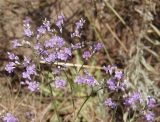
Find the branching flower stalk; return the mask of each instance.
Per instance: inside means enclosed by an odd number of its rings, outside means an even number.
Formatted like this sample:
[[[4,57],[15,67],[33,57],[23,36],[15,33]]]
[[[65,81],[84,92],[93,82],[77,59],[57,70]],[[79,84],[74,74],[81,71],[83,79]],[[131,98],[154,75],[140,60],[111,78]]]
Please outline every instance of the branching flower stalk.
[[[106,107],[111,113],[116,121],[124,121],[124,114],[127,113],[126,121],[129,121],[134,118],[138,118],[138,115],[142,116],[148,121],[153,121],[155,116],[152,110],[157,105],[157,100],[152,95],[148,95],[145,99],[140,90],[134,90],[130,85],[129,87],[129,82],[126,78],[126,74],[122,70],[117,68],[118,67],[114,65],[98,66],[93,66],[85,65],[85,63],[81,64],[74,63],[70,63],[73,56],[75,50],[81,50],[81,57],[85,62],[89,62],[89,60],[95,53],[103,48],[102,44],[99,42],[95,42],[89,45],[89,49],[84,48],[87,46],[81,43],[83,42],[74,42],[74,44],[68,44],[64,38],[60,36],[63,32],[64,15],[60,15],[55,23],[58,29],[51,28],[51,24],[49,20],[44,20],[41,26],[37,27],[35,32],[32,31],[31,21],[28,17],[24,22],[24,40],[18,40],[16,39],[12,41],[12,50],[18,49],[19,47],[28,48],[33,52],[33,56],[26,56],[25,54],[21,57],[12,52],[8,52],[7,55],[9,61],[4,68],[8,74],[13,74],[15,72],[21,75],[19,77],[22,88],[26,88],[30,91],[34,93],[41,92],[41,85],[46,85],[49,90],[54,98],[53,89],[58,89],[62,91],[67,88],[68,83],[69,83],[71,91],[73,107],[75,112],[76,107],[75,102],[73,98],[75,92],[74,85],[81,86],[87,86],[86,89],[92,89],[89,95],[85,100],[78,110],[77,114],[74,113],[75,117],[78,117],[82,109],[85,104],[93,94],[93,93],[97,93],[102,90],[104,91],[104,100],[102,101]],[[86,21],[82,18],[76,22],[74,32],[71,32],[71,38],[77,38],[81,39],[81,32]],[[101,81],[97,81],[95,77],[91,73],[86,70],[93,69],[100,70],[104,75]],[[7,114],[2,121],[6,122],[8,118],[15,122],[18,122],[18,119],[11,114]],[[79,69],[74,76],[67,70],[73,67],[79,68]],[[61,121],[56,105],[53,99],[55,112],[59,121]],[[71,78],[69,77],[71,74]],[[44,75],[47,74],[47,76]]]

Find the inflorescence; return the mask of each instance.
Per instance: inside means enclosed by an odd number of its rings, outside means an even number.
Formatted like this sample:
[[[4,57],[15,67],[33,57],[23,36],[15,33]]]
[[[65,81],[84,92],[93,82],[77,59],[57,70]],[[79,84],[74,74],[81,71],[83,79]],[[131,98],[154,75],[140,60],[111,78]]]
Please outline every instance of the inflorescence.
[[[84,46],[83,42],[77,42],[74,44],[68,44],[65,39],[58,34],[58,31],[63,34],[64,15],[59,15],[55,24],[59,30],[53,29],[52,30],[50,21],[45,19],[41,26],[37,27],[35,33],[32,29],[31,24],[31,20],[27,17],[23,22],[24,29],[23,33],[25,37],[22,41],[17,39],[13,40],[11,44],[13,51],[21,47],[28,48],[33,51],[34,57],[29,57],[24,55],[22,59],[17,54],[10,52],[6,52],[10,62],[6,63],[5,70],[10,74],[19,70],[17,69],[21,69],[19,73],[21,74],[20,78],[22,82],[20,82],[22,86],[26,86],[32,92],[39,92],[41,82],[40,75],[42,71],[40,65],[44,64],[48,65],[52,69],[53,64],[58,66],[58,62],[64,62],[64,67],[66,62],[69,62],[73,55],[73,51],[76,50],[82,49]],[[153,121],[155,116],[151,110],[155,107],[156,101],[154,97],[150,96],[146,99],[144,99],[139,91],[133,91],[127,86],[127,82],[128,82],[125,78],[125,74],[115,66],[108,65],[103,67],[103,69],[106,73],[105,75],[110,76],[104,81],[105,86],[104,88],[110,93],[104,101],[104,104],[113,110],[120,106],[124,107],[126,111],[133,111],[137,107],[146,105],[140,108],[143,108],[138,111],[142,115],[149,121]],[[77,74],[74,80],[74,84],[84,84],[89,86],[93,86],[97,85],[98,86],[102,85],[88,72],[84,70],[83,74]],[[90,50],[86,50],[82,52],[82,58],[87,61],[98,51],[102,48],[102,44],[99,42],[97,42],[92,45],[90,45],[91,49]],[[54,83],[52,83],[55,88],[63,88],[67,85],[67,81],[60,76],[59,69],[55,69],[52,73],[57,75],[53,80]],[[76,22],[74,30],[71,34],[71,38],[80,38],[82,34],[81,31],[86,21],[82,18]],[[18,119],[8,112],[3,118],[3,122],[18,122]],[[45,35],[50,35],[50,38],[42,39]],[[35,40],[37,41],[30,41]]]

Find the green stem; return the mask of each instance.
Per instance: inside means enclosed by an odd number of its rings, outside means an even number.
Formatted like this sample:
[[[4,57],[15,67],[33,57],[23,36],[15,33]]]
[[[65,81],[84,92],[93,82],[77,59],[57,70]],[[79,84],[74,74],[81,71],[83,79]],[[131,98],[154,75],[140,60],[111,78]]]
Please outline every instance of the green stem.
[[[59,122],[61,122],[60,118],[58,114],[57,108],[55,102],[53,102],[54,107],[55,111],[56,114]],[[53,97],[54,100],[54,96],[51,85],[49,84],[50,91]]]

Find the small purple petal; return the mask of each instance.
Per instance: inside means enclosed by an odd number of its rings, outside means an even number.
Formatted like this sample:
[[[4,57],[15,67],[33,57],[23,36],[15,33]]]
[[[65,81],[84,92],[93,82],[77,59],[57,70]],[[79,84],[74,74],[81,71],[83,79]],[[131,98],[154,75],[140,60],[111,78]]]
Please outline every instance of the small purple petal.
[[[13,70],[15,67],[15,63],[14,62],[10,62],[5,66],[5,70],[9,73],[13,72]]]
[[[23,64],[25,67],[29,65],[30,63],[30,59],[24,56],[24,59]]]
[[[48,22],[45,18],[45,22],[44,20],[43,25],[48,31],[51,31],[50,27],[51,25],[49,20]]]
[[[115,71],[115,78],[120,79],[123,77],[123,72],[121,71]]]
[[[91,53],[89,51],[85,51],[82,56],[84,59],[89,60],[87,59],[91,57]]]
[[[7,55],[8,53],[8,58],[11,60],[18,60],[19,59],[18,56],[17,56],[13,53],[8,52]]]
[[[102,43],[98,43],[94,45],[94,50],[96,51],[100,50],[103,46],[102,47]]]
[[[150,122],[152,122],[154,120],[155,116],[156,115],[152,112],[150,111],[146,111],[143,113],[146,120]]]
[[[115,102],[113,102],[111,98],[107,98],[104,103],[106,104],[104,105],[111,107],[111,108],[115,108],[117,106]]]
[[[24,35],[26,36],[31,37],[33,33],[29,27],[28,28],[24,28]]]
[[[2,119],[3,122],[19,122],[19,121],[14,115],[10,113],[6,113],[6,114]]]
[[[154,108],[156,105],[156,100],[152,97],[149,96],[147,102],[148,107],[150,108]]]
[[[62,33],[62,26],[64,22],[64,16],[63,15],[59,15],[57,19],[56,24],[59,28],[61,33]]]
[[[115,83],[114,79],[108,79],[106,83],[107,83],[109,89],[112,90],[116,90],[117,88],[116,84]]]
[[[46,32],[46,28],[43,26],[41,26],[37,28],[38,33],[43,34]]]
[[[85,79],[85,78],[79,75],[79,76],[76,77],[74,81],[76,83],[80,84],[84,83]]]
[[[62,88],[66,85],[66,81],[62,79],[58,78],[56,78],[55,83],[56,88]]]
[[[107,65],[109,66],[104,66],[103,68],[106,72],[107,73],[111,74],[110,75],[118,68],[115,66]]]
[[[39,82],[35,81],[26,81],[27,86],[28,84],[28,89],[32,92],[39,90]]]
[[[90,75],[86,75],[85,78],[85,83],[89,85],[90,86],[94,85],[96,82],[96,80],[94,79],[95,78]]]
[[[19,46],[21,46],[21,45],[18,41],[17,39],[16,39],[12,41],[12,48],[14,49]]]
[[[125,98],[125,100],[124,104],[128,105],[132,105],[133,104],[137,101],[140,100],[141,96],[140,98],[140,93],[138,92],[133,92],[133,93],[129,95],[129,96]]]

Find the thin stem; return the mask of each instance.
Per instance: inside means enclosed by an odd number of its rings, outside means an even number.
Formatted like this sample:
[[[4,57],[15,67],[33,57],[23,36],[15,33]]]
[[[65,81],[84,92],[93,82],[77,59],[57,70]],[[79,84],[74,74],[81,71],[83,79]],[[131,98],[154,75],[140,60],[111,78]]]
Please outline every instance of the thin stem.
[[[56,114],[59,122],[61,122],[60,118],[58,114],[57,108],[55,102],[53,102],[54,107],[55,111]],[[54,100],[54,96],[51,85],[49,83],[49,86],[51,93],[53,97]]]

